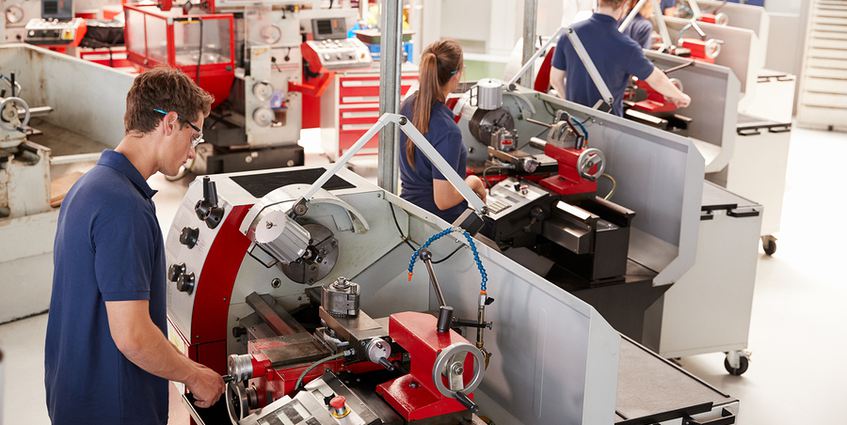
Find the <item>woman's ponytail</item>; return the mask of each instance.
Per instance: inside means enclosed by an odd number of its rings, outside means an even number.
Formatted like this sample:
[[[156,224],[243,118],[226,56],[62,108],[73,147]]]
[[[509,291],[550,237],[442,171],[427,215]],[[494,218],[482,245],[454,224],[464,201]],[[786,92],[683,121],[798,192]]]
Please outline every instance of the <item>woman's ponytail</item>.
[[[413,110],[412,123],[425,136],[428,132],[432,105],[436,102],[445,102],[444,88],[449,80],[463,67],[463,58],[461,47],[454,40],[443,40],[432,43],[423,51],[420,64],[419,87],[412,109]],[[414,153],[416,149],[411,141],[407,141],[405,150],[407,160],[411,167],[415,167]]]

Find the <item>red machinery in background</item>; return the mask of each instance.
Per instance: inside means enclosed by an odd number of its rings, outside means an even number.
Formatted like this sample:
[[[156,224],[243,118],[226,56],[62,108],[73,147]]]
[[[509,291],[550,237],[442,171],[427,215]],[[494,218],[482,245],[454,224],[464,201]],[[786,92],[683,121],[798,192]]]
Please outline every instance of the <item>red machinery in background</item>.
[[[699,21],[713,24],[722,25],[727,25],[729,20],[727,15],[723,13],[703,13],[698,19]]]
[[[645,81],[637,79],[633,77],[629,86],[626,90],[624,95],[625,117],[650,125],[671,131],[685,131],[691,122],[690,118],[676,113],[678,109],[676,105],[656,90]],[[681,65],[664,70],[666,74],[694,65],[696,61],[690,61]],[[671,83],[675,85],[680,91],[685,91],[682,82],[675,78],[670,78]]]
[[[214,14],[214,3],[210,2],[210,14],[187,14],[181,9],[170,9],[170,0],[160,5],[150,4],[124,4],[124,10],[126,19],[125,38],[128,60],[142,69],[148,69],[161,65],[166,65],[180,69],[195,80],[200,87],[212,94],[215,98],[213,108],[219,105],[228,98],[235,78],[235,49],[234,16],[230,14]]]
[[[704,31],[700,27],[694,19],[680,29],[677,42],[676,47],[671,49],[671,53],[679,56],[690,57],[697,60],[709,63],[715,63],[715,59],[719,56],[723,42],[722,40],[708,38]],[[698,37],[694,38],[684,37],[685,32],[692,28],[697,33]]]
[[[625,95],[625,100],[634,101],[632,107],[643,112],[657,114],[663,114],[675,112],[677,107],[651,86],[645,80],[635,80],[635,86],[630,88]],[[675,80],[678,88],[682,89],[679,80]]]
[[[594,196],[597,192],[597,178],[602,175],[605,167],[605,157],[599,149],[583,146],[567,147],[558,145],[551,142],[534,138],[528,143],[532,146],[543,150],[544,154],[556,160],[558,165],[557,174],[539,180],[540,185],[556,194],[567,197]]]
[[[685,55],[694,59],[708,63],[714,63],[721,50],[721,41],[714,39],[681,38],[678,43],[678,46],[691,52],[687,55]]]

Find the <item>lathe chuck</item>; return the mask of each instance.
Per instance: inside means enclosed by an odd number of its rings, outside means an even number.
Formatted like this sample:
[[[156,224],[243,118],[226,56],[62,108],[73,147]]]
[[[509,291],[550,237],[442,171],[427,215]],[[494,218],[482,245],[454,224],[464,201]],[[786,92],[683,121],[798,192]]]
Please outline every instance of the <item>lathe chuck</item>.
[[[302,227],[309,232],[311,239],[307,249],[309,252],[298,260],[288,263],[280,263],[280,266],[285,275],[294,282],[306,284],[312,284],[326,277],[334,267],[338,258],[338,243],[330,230],[319,224],[306,224]]]

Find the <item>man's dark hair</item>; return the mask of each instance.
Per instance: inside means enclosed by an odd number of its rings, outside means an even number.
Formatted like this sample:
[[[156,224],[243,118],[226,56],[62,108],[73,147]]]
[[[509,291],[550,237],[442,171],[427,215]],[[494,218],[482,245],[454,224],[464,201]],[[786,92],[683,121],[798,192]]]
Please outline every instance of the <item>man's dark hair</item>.
[[[126,112],[124,118],[126,134],[133,132],[146,134],[154,130],[162,119],[163,115],[154,109],[160,109],[166,112],[173,111],[186,120],[195,120],[199,113],[207,115],[214,100],[213,96],[201,88],[183,72],[174,68],[160,66],[139,74],[135,79],[126,99]],[[187,124],[181,122],[182,128]]]

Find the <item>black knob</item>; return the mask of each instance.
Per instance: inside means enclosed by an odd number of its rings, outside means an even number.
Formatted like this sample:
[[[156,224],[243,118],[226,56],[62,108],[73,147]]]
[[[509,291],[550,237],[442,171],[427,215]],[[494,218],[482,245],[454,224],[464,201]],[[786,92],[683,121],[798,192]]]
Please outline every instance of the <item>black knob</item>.
[[[238,338],[242,336],[247,334],[247,331],[245,327],[239,326],[237,326],[232,328],[232,334],[234,338]]]
[[[186,267],[184,263],[177,263],[171,265],[168,270],[168,280],[176,282],[180,276],[181,276],[185,273]]]
[[[177,278],[176,285],[176,289],[179,291],[184,292],[190,295],[193,291],[195,285],[194,278],[194,273],[184,273]]]
[[[195,206],[195,212],[197,217],[202,221],[208,216],[209,208],[205,200],[199,200]]]
[[[479,411],[479,407],[477,404],[461,391],[456,391],[454,397],[463,405],[468,408],[471,412],[476,413]]]
[[[199,228],[192,228],[187,226],[182,229],[179,239],[180,243],[186,246],[190,249],[194,247],[198,241],[199,233]]]
[[[224,215],[224,208],[217,206],[212,206],[209,211],[209,213],[205,220],[204,220],[209,228],[213,229],[219,225]]]
[[[204,177],[202,182],[203,186],[203,199],[197,202],[195,206],[195,212],[198,218],[206,223],[209,228],[216,228],[220,223],[224,214],[224,208],[218,206],[218,200],[215,182],[210,180],[209,177]]]

